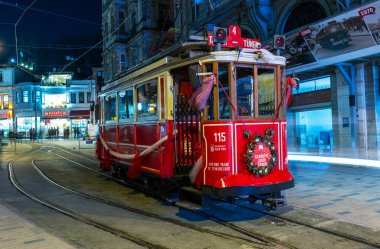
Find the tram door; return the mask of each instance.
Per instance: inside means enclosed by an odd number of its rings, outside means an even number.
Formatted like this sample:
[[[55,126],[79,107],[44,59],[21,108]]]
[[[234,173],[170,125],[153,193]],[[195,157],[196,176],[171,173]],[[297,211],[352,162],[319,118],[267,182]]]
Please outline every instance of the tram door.
[[[201,152],[200,139],[200,123],[201,117],[200,112],[193,107],[189,105],[189,100],[193,91],[191,83],[186,81],[180,81],[178,87],[178,92],[175,107],[175,126],[177,131],[176,136],[176,154],[175,175],[187,175],[191,170],[195,164]]]

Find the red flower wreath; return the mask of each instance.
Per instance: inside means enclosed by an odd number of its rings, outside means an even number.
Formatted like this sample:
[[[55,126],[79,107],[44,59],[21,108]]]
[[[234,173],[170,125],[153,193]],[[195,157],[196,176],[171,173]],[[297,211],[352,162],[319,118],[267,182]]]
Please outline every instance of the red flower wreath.
[[[273,129],[267,128],[264,133],[264,136],[256,133],[249,141],[247,145],[247,152],[243,155],[247,158],[246,161],[249,171],[256,175],[258,177],[268,175],[272,171],[275,166],[277,162],[277,154],[275,144],[272,140],[275,133]]]

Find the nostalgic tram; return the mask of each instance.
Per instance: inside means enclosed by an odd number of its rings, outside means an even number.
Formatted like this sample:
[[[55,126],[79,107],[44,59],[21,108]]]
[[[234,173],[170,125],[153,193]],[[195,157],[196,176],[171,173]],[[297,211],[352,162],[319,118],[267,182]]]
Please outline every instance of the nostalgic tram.
[[[225,43],[220,51],[204,51],[205,46],[192,46],[194,56],[168,56],[130,70],[120,79],[103,87],[100,95],[101,122],[97,146],[97,157],[101,160],[101,169],[111,171],[116,175],[143,183],[156,193],[163,193],[174,189],[194,189],[202,194],[225,198],[243,197],[247,196],[254,200],[260,199],[266,201],[280,198],[280,192],[294,186],[294,179],[288,169],[286,139],[285,104],[293,83],[292,79],[285,79],[285,58],[275,55],[260,47],[259,41],[254,39],[241,38],[239,26],[231,26]],[[208,45],[213,46],[213,34],[210,34]]]

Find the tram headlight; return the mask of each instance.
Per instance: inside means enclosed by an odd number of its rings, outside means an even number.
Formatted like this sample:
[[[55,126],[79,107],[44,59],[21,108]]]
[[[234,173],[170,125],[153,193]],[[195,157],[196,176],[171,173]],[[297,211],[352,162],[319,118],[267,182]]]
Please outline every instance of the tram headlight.
[[[214,27],[214,43],[226,43],[227,33],[227,29],[219,27]]]

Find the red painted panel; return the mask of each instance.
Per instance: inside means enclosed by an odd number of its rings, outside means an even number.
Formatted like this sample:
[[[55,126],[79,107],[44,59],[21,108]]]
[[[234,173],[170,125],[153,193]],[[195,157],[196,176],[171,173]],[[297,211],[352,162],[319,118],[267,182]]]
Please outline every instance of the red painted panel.
[[[228,124],[207,123],[203,125],[203,136],[204,148],[203,150],[204,154],[204,158],[203,183],[206,185],[212,185],[219,179],[227,175],[232,174],[234,169],[233,154],[233,129],[232,131],[233,125],[232,123]]]
[[[213,122],[204,123],[202,127],[203,131],[203,167],[200,179],[206,185],[218,188],[237,186],[251,186],[268,185],[292,180],[293,178],[287,169],[286,152],[286,122],[281,120],[274,122],[270,120],[264,120],[262,121],[246,121],[243,123],[239,121],[235,121],[227,123]],[[274,131],[274,136],[268,139],[275,148],[277,162],[271,172],[267,175],[257,176],[250,171],[247,162],[247,147],[250,138],[260,135],[265,136],[265,130],[269,128]],[[265,150],[265,146],[260,146],[264,148],[257,149],[257,157],[253,160],[267,162],[268,150]],[[251,134],[248,139],[244,135],[247,131]]]
[[[136,124],[136,144],[138,145],[142,145],[149,146],[155,143],[160,139],[158,135],[159,135],[160,126],[156,123],[140,123]]]
[[[134,144],[134,125],[132,124],[123,124],[119,125],[119,142],[122,143],[130,144]]]

